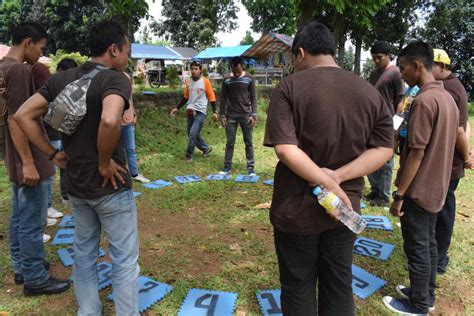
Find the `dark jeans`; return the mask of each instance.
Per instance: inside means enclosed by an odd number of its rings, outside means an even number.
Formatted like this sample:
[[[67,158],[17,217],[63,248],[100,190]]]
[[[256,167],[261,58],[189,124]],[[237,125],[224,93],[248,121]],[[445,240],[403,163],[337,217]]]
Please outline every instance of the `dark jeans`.
[[[408,267],[411,291],[410,298],[411,303],[419,309],[423,313],[427,313],[430,306],[434,305],[435,297],[437,258],[437,248],[435,236],[435,230],[437,214],[426,211],[409,198],[405,197],[403,204],[402,209],[404,215],[400,217],[402,233],[404,243],[404,249],[408,262]]]
[[[196,111],[194,116],[188,117],[187,124],[188,140],[188,144],[186,154],[186,158],[192,158],[194,151],[195,147],[196,147],[203,152],[206,152],[209,148],[209,147],[202,138],[200,134],[206,116],[203,112]]]
[[[279,267],[281,287],[281,307],[284,315],[355,315],[352,285],[352,266],[353,248],[356,237],[357,236],[344,226],[318,234],[306,235],[287,234],[277,230],[274,231],[275,244]],[[318,284],[318,297],[316,297],[316,284]]]
[[[391,196],[392,174],[394,163],[394,159],[393,157],[385,163],[382,167],[371,174],[368,177],[371,187],[371,192],[377,193],[376,197],[385,201],[388,202]]]
[[[436,237],[438,253],[438,259],[437,270],[442,273],[446,272],[447,267],[449,259],[448,256],[448,251],[451,241],[454,226],[455,218],[456,204],[455,191],[459,183],[459,179],[455,179],[450,181],[448,192],[445,201],[445,203],[441,211],[437,213],[436,230]]]
[[[241,127],[243,135],[245,146],[245,150],[247,162],[247,169],[254,169],[254,158],[253,135],[253,129],[250,125],[248,121],[250,117],[227,117],[227,123],[226,134],[227,140],[225,153],[224,168],[231,168],[232,164],[233,155],[236,136],[238,125]]]

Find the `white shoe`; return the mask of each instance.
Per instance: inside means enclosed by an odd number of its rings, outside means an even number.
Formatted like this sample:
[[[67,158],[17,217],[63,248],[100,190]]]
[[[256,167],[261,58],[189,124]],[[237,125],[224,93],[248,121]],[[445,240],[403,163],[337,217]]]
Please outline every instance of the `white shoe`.
[[[47,218],[47,226],[52,226],[56,224],[57,222],[57,220],[52,218]]]
[[[49,207],[47,211],[47,216],[54,219],[63,217],[63,213],[59,211],[52,207]]]
[[[141,174],[136,175],[138,176],[132,177],[132,179],[138,181],[142,183],[150,183],[150,180],[145,177]]]
[[[46,234],[43,234],[43,243],[44,243],[48,242],[51,238],[51,236]]]

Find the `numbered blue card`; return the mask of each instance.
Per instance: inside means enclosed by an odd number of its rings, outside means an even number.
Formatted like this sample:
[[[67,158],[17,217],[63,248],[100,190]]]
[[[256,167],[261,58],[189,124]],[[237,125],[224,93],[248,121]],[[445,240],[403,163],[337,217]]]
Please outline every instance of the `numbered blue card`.
[[[58,225],[58,227],[74,227],[75,225],[73,215],[64,215],[64,216],[61,221]]]
[[[156,281],[150,278],[143,276],[139,276],[139,288],[138,301],[139,313],[141,314],[166,296],[173,289],[170,285]],[[113,292],[107,297],[110,301],[114,299],[114,293]]]
[[[367,228],[377,229],[384,230],[388,230],[393,231],[393,226],[389,219],[385,216],[361,215],[367,223]]]
[[[352,285],[353,293],[360,298],[365,299],[371,295],[385,285],[385,281],[373,275],[359,267],[355,265],[352,265]]]
[[[144,187],[152,189],[157,189],[169,186],[173,185],[171,184],[173,183],[163,180],[158,180],[145,184],[143,184]]]
[[[262,315],[266,316],[275,315],[283,315],[281,308],[280,298],[281,292],[278,288],[273,290],[262,290],[257,292],[257,298],[261,311]]]
[[[66,244],[72,244],[74,239],[74,229],[59,229],[56,234],[52,242],[51,241],[51,245]]]
[[[260,176],[254,175],[255,176],[247,175],[238,175],[235,179],[234,181],[236,182],[251,183],[256,183],[260,178]]]
[[[101,262],[97,263],[97,269],[98,285],[98,289],[99,291],[104,289],[112,284],[112,276],[111,278],[112,271],[112,267],[111,263],[103,261],[104,262]],[[71,281],[74,282],[74,276],[73,274],[70,278]]]
[[[200,182],[201,180],[201,178],[199,176],[195,175],[187,175],[185,176],[176,176],[175,178],[178,183],[183,184],[195,182]]]
[[[272,186],[274,185],[274,179],[271,179],[263,181],[264,184]]]
[[[139,196],[143,194],[140,192],[135,192],[134,190],[133,195],[134,197],[138,197]]]
[[[60,259],[64,266],[68,267],[73,265],[74,261],[74,249],[70,247],[68,248],[63,248],[58,250],[57,253]],[[100,247],[99,252],[99,257],[101,257],[105,256],[105,252]]]
[[[199,289],[190,289],[179,311],[178,316],[232,316],[233,314],[238,294],[236,293],[224,292]]]
[[[367,208],[367,204],[361,201],[360,204],[360,208],[363,209]]]
[[[381,260],[388,260],[394,249],[394,245],[363,237],[358,237],[355,243],[354,248],[354,253],[366,256],[371,257],[377,258]]]
[[[231,179],[231,175],[229,174],[210,174],[206,179],[206,180],[211,181],[226,181]]]

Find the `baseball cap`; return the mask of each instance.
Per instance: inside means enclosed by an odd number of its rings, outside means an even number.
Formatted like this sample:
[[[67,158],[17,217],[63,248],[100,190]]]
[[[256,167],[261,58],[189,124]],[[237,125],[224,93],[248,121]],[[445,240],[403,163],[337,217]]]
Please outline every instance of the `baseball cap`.
[[[450,65],[451,63],[451,61],[448,55],[445,50],[441,49],[433,49],[434,57],[434,62],[446,64],[444,65]]]

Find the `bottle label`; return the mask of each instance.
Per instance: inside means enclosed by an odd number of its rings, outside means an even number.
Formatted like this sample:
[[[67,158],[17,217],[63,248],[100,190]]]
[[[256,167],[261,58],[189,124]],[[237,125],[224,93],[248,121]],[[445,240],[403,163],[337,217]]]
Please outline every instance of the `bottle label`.
[[[326,210],[329,213],[333,211],[337,208],[340,199],[333,193],[331,193],[327,195],[327,197],[322,201],[320,201],[320,203]]]

